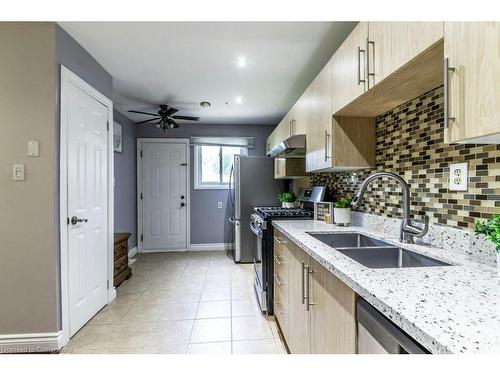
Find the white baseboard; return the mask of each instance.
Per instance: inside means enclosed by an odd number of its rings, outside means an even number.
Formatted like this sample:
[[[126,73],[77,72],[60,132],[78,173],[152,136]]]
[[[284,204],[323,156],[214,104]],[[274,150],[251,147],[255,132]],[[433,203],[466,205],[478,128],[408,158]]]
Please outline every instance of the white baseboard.
[[[232,250],[233,248],[233,243],[206,243],[202,244],[190,244],[188,248],[188,251],[215,251]]]
[[[61,349],[64,344],[62,331],[50,333],[13,334],[7,335],[0,335],[0,354],[15,353],[27,353],[50,352]]]
[[[138,251],[137,246],[131,249],[129,249],[128,254],[129,259],[132,258],[136,255]]]

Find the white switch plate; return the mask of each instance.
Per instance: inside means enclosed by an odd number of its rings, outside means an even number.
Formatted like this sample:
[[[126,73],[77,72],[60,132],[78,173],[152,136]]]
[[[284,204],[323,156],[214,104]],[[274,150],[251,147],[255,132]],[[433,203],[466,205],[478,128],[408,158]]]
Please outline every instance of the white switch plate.
[[[21,181],[25,180],[25,165],[23,164],[14,164],[13,167],[13,180],[16,181]]]
[[[37,140],[30,140],[32,141],[28,141],[28,156],[33,157],[38,157],[39,155],[39,141]]]
[[[218,208],[221,209],[222,209],[222,202],[218,202]]]
[[[455,164],[450,164],[449,186],[449,190],[454,191],[467,191],[468,185],[468,163],[457,163]]]

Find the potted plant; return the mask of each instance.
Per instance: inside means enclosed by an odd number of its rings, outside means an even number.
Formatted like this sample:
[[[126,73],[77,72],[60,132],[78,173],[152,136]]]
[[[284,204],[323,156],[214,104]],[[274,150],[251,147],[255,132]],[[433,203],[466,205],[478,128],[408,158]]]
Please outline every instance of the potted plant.
[[[335,224],[340,225],[349,225],[351,221],[351,202],[348,198],[342,197],[338,201],[334,203],[334,209],[333,216]]]
[[[489,219],[483,222],[476,221],[476,232],[485,235],[496,247],[496,253],[497,267],[500,273],[500,215],[496,214]]]
[[[293,192],[284,192],[279,194],[278,195],[278,200],[282,203],[282,207],[285,208],[294,208],[297,197]]]

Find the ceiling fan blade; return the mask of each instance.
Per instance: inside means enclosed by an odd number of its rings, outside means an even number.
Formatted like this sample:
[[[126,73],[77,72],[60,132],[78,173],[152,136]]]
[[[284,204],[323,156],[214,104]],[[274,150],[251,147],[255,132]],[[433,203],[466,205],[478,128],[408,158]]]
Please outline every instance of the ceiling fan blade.
[[[157,113],[151,113],[140,111],[130,110],[127,112],[134,113],[143,114],[155,116],[159,116],[158,115]]]
[[[137,125],[146,123],[160,119],[161,118],[153,118],[139,122],[136,122]]]
[[[185,116],[172,116],[173,119],[185,120],[194,121],[199,121],[200,118],[199,117]]]
[[[170,116],[179,111],[179,110],[175,108],[169,107],[166,111],[166,115],[169,116]]]

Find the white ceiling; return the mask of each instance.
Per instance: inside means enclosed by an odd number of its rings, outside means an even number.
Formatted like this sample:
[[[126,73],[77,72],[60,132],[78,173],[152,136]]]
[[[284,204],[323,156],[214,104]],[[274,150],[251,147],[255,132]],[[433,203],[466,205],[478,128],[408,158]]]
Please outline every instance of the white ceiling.
[[[115,108],[133,120],[140,121],[148,117],[129,114],[127,110],[154,110],[158,104],[163,103],[180,109],[178,115],[199,116],[204,123],[267,124],[276,124],[291,107],[329,58],[355,26],[356,22],[98,22],[60,22],[61,27],[83,46],[113,77],[114,92],[113,99]],[[236,62],[239,56],[245,56],[247,63],[246,68],[238,68]],[[208,109],[201,109],[200,101],[209,101],[213,105]],[[235,96],[241,96],[243,101],[240,105],[235,102]]]

